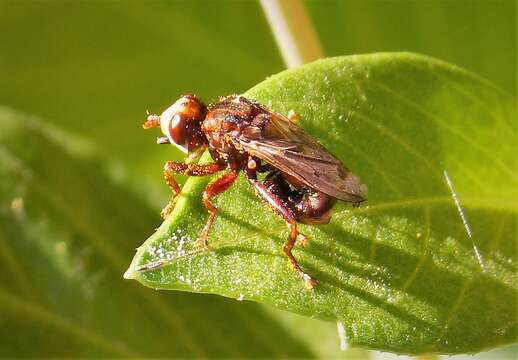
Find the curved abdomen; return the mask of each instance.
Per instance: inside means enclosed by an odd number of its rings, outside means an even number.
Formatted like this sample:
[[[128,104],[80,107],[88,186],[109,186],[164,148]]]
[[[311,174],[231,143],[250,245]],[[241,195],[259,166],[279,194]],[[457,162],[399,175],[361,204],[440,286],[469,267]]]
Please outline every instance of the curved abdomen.
[[[292,189],[281,171],[272,171],[262,181],[265,186],[278,197],[288,206],[295,216],[296,220],[301,223],[308,224],[324,224],[328,223],[331,217],[331,211],[336,202],[336,199],[324,193],[309,187],[302,187],[299,189]]]

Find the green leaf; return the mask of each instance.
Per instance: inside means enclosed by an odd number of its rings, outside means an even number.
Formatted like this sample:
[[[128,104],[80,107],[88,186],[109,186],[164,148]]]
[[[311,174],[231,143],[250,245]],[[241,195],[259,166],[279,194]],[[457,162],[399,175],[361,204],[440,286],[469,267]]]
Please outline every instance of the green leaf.
[[[318,33],[321,42],[328,55],[356,54],[404,49],[430,55],[461,66],[485,77],[516,96],[516,81],[515,76],[517,47],[515,32],[516,24],[516,2],[504,0],[486,1],[462,1],[440,0],[420,2],[381,1],[377,0],[351,1],[329,0],[331,1],[305,1],[306,8]]]
[[[154,234],[139,248],[126,276],[154,288],[194,291],[268,303],[276,307],[312,317],[343,322],[348,340],[352,344],[402,353],[471,353],[515,341],[517,337],[516,288],[516,248],[517,179],[515,150],[514,101],[488,82],[452,65],[419,55],[396,53],[330,58],[272,76],[244,94],[284,114],[292,109],[301,115],[301,125],[340,159],[369,186],[369,198],[358,210],[345,203],[338,204],[330,224],[318,226],[300,225],[299,229],[311,239],[305,248],[297,247],[294,252],[302,267],[320,281],[314,290],[307,290],[298,276],[290,270],[281,249],[288,233],[285,224],[263,206],[243,179],[214,202],[220,210],[209,237],[211,251],[196,251],[193,245],[208,216],[200,201],[201,193],[209,178],[192,178],[187,181],[172,213]],[[143,266],[151,267],[149,271],[138,271]]]
[[[180,293],[153,292],[124,280],[121,275],[133,250],[142,238],[151,232],[159,214],[106,173],[120,172],[120,168],[108,169],[89,143],[47,125],[32,117],[0,107],[0,232],[0,357],[197,357],[265,357],[269,358],[310,357],[311,353],[305,345],[290,334],[272,316],[253,303],[240,303],[219,297]]]

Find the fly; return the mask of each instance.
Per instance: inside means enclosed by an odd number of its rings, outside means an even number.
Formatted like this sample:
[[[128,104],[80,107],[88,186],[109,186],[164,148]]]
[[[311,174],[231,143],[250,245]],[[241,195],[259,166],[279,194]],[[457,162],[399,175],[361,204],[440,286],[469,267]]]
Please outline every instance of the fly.
[[[211,201],[215,196],[222,193],[232,186],[241,171],[255,191],[256,195],[284,220],[289,230],[288,238],[283,248],[290,265],[301,276],[307,288],[313,288],[317,281],[300,267],[292,252],[298,237],[303,247],[306,237],[297,230],[297,223],[310,224],[327,224],[331,217],[331,211],[337,200],[358,204],[366,200],[367,187],[336,158],[320,144],[297,125],[298,115],[292,111],[286,117],[259,103],[237,95],[228,96],[207,107],[194,95],[189,94],[181,97],[160,115],[149,115],[143,127],[147,129],[160,126],[164,136],[156,141],[160,144],[173,144],[188,155],[186,162],[181,163],[169,161],[165,163],[163,172],[165,179],[173,194],[171,199],[161,212],[163,219],[171,212],[175,198],[182,190],[172,175],[207,176],[222,171],[227,171],[208,185],[203,192],[202,202],[208,212],[208,219],[197,240],[197,247],[208,248],[208,235],[218,210]],[[193,163],[208,148],[214,163],[202,165]],[[258,179],[258,173],[267,173],[262,179]]]

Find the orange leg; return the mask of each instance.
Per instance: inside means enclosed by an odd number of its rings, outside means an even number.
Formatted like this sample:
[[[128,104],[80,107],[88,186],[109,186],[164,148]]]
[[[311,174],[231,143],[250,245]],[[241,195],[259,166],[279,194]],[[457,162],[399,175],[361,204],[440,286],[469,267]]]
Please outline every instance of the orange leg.
[[[170,201],[168,203],[161,211],[161,216],[165,219],[173,209],[176,196],[180,193],[181,189],[179,185],[175,180],[172,174],[180,174],[190,176],[206,176],[211,175],[220,170],[221,166],[218,164],[209,164],[205,165],[191,164],[180,163],[169,161],[165,163],[163,174],[167,184],[171,190],[173,194]]]
[[[212,204],[211,199],[215,196],[225,191],[233,184],[239,173],[233,170],[228,173],[208,184],[203,193],[202,197],[202,201],[204,206],[208,210],[209,214],[207,221],[197,241],[197,246],[204,248],[208,247],[208,236],[210,229],[212,225],[218,209]]]

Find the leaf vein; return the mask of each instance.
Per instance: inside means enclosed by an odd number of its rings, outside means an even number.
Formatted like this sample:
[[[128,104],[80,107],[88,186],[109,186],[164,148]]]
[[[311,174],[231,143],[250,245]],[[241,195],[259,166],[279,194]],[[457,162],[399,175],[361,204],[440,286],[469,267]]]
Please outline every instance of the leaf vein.
[[[473,278],[468,278],[464,283],[458,295],[456,300],[453,305],[449,313],[446,318],[441,334],[440,338],[444,337],[450,326],[467,292],[473,281]]]
[[[431,225],[430,206],[426,206],[424,209],[424,227],[426,230],[424,241],[424,249],[423,253],[418,261],[417,265],[414,270],[409,276],[402,287],[401,291],[404,292],[409,289],[411,285],[415,280],[417,276],[422,269],[424,265],[429,254],[429,246],[431,229]]]
[[[501,170],[505,172],[517,182],[517,175],[507,166],[494,156],[491,152],[474,141],[469,137],[465,135],[463,131],[449,125],[441,119],[437,117],[431,112],[408,98],[398,93],[388,86],[380,83],[373,83],[374,85],[384,90],[388,93],[393,95],[397,99],[418,111],[424,115],[435,123],[459,138],[463,140],[486,157],[494,162]]]

